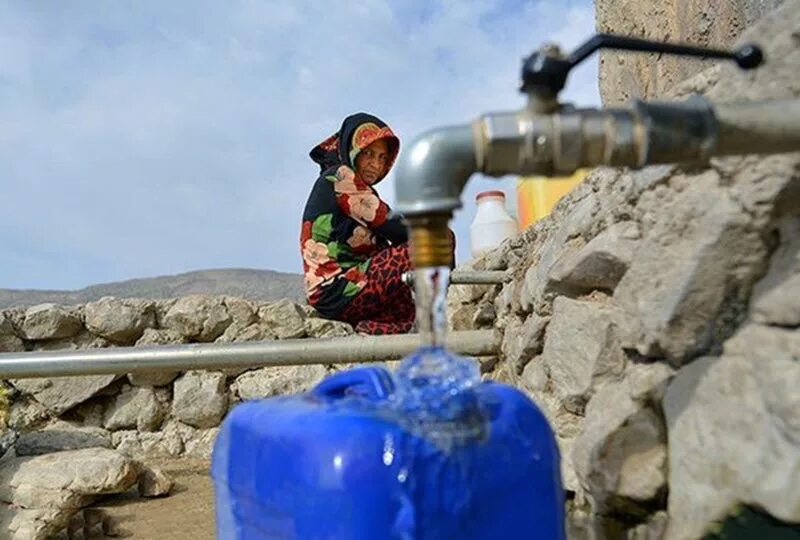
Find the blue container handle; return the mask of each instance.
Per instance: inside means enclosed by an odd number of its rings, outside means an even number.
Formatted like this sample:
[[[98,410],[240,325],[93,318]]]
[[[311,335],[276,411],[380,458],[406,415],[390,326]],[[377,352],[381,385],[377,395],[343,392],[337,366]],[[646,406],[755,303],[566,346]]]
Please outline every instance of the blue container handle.
[[[386,399],[392,394],[395,388],[392,377],[386,369],[378,367],[362,367],[340,372],[329,376],[312,389],[312,394],[320,398],[329,400],[338,399],[353,395],[361,396],[373,401]]]

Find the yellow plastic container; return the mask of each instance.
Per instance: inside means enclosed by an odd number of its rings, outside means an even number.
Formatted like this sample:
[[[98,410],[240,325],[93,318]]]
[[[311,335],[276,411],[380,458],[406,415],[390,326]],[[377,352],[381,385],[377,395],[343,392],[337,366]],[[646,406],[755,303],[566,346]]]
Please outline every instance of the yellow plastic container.
[[[559,200],[585,178],[590,170],[582,168],[569,177],[520,177],[517,182],[517,199],[519,228],[523,230],[537,221],[548,215]]]

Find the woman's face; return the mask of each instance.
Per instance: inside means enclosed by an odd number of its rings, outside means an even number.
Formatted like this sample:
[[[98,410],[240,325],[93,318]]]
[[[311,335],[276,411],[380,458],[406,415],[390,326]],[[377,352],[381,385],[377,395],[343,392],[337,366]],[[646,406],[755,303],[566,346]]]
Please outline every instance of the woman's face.
[[[380,139],[375,141],[365,148],[356,156],[355,165],[356,172],[361,179],[368,184],[371,185],[381,179],[387,172],[387,167],[390,157],[388,145],[386,139]]]

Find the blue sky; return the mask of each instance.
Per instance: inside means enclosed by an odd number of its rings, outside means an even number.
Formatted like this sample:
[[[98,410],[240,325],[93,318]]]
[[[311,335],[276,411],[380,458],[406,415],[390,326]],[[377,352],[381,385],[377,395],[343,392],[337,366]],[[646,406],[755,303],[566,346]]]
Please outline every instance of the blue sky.
[[[35,2],[13,1],[0,3],[0,288],[74,289],[97,283],[211,268],[258,268],[300,272],[298,240],[302,209],[318,168],[306,157],[312,146],[337,129],[343,117],[359,109],[378,115],[392,126],[407,147],[416,134],[438,125],[468,122],[485,111],[519,108],[525,101],[517,91],[520,59],[545,41],[555,41],[569,50],[594,33],[594,13],[590,0],[497,1],[415,0],[305,1],[219,1],[121,2],[101,1]],[[493,180],[473,177],[464,196],[466,207],[454,218],[461,262],[469,257],[468,226],[474,214],[474,193],[498,186],[513,195],[514,179]],[[564,98],[583,105],[599,105],[596,58],[571,75]],[[380,185],[381,194],[392,204],[394,188],[391,176]]]

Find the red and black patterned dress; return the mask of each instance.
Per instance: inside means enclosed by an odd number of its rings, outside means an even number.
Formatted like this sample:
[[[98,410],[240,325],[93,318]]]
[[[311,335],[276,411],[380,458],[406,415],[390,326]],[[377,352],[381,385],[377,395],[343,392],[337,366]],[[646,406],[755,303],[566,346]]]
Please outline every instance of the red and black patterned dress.
[[[374,188],[355,175],[355,160],[360,151],[379,139],[386,139],[390,154],[386,169],[388,171],[396,158],[399,148],[399,140],[386,123],[371,115],[359,112],[345,119],[339,132],[317,145],[310,153],[311,158],[320,165],[321,173],[313,187],[304,210],[301,241],[307,300],[322,316],[351,323],[359,332],[373,334],[406,333],[413,327],[415,312],[410,290],[401,280],[402,273],[411,269],[407,241],[407,231],[400,217],[391,215],[391,210]]]

